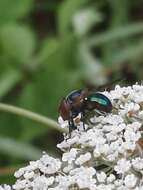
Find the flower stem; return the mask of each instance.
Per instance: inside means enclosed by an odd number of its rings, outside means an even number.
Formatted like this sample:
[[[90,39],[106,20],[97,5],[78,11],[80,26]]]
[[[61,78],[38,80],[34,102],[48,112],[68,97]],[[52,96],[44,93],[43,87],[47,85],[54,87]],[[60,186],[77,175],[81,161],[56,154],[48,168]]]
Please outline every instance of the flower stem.
[[[61,132],[67,132],[67,130],[63,129],[59,126],[57,122],[49,118],[33,112],[22,108],[19,108],[15,106],[2,103],[0,103],[0,111],[6,112],[21,116],[32,120],[36,122],[44,125],[57,130]]]

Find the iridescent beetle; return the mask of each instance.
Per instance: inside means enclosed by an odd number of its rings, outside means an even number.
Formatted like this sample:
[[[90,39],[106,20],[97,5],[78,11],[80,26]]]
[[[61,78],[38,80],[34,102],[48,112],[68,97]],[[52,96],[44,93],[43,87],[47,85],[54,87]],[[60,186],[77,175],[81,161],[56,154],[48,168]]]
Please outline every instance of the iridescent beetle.
[[[99,92],[91,91],[87,88],[84,89],[72,91],[67,97],[63,98],[61,102],[60,103],[59,109],[59,113],[63,120],[68,120],[69,124],[69,132],[70,132],[75,129],[76,129],[76,127],[74,123],[74,118],[76,118],[79,114],[80,112],[81,116],[81,119],[84,118],[85,114],[90,111],[96,110],[101,113],[110,113],[112,110],[112,104],[108,97],[107,97],[103,94]],[[84,126],[84,121],[83,123],[83,128]]]

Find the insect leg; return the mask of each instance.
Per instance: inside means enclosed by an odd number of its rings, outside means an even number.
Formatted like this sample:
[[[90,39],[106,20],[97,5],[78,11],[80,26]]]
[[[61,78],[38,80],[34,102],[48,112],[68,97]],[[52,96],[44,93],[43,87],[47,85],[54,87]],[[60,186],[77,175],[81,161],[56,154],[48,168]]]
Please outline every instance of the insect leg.
[[[69,125],[69,136],[71,137],[72,128],[71,125],[72,127],[71,122],[70,120],[68,121]]]
[[[85,125],[84,120],[85,112],[83,110],[81,113],[81,119],[83,123],[83,128],[85,132]]]
[[[70,135],[72,131],[73,130],[78,128],[75,126],[72,114],[72,112],[70,113],[69,126],[69,131]]]

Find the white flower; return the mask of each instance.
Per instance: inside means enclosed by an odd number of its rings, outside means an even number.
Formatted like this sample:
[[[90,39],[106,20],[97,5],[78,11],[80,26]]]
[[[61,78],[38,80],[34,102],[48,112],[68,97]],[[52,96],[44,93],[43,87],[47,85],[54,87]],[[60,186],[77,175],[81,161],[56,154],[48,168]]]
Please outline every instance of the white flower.
[[[124,182],[125,182],[126,187],[131,188],[132,188],[136,185],[137,179],[132,173],[131,175],[127,175],[125,178]]]
[[[29,188],[31,186],[29,182],[28,184],[28,181],[24,179],[20,180],[18,180],[13,186],[14,189],[16,190]]]
[[[79,139],[79,137],[77,136],[75,136],[71,139],[69,139],[65,140],[61,143],[56,146],[62,150],[69,148],[73,145],[77,143]]]
[[[28,172],[27,172],[23,175],[25,179],[30,179],[34,176],[34,172],[32,171]]]
[[[142,170],[143,172],[143,158],[138,157],[132,160],[132,164],[134,168],[135,169],[139,171],[141,171]]]
[[[95,158],[96,158],[100,157],[101,153],[100,152],[97,148],[95,148],[93,154]]]
[[[120,173],[123,174],[129,170],[131,166],[131,165],[130,161],[125,159],[125,158],[121,159],[117,162],[117,164],[114,168],[117,173],[120,174]]]
[[[123,183],[123,181],[121,180],[116,180],[114,181],[115,187],[122,187]]]
[[[10,186],[5,184],[6,185],[0,186],[0,190],[11,190],[11,187]]]
[[[58,123],[59,123],[61,128],[65,128],[68,127],[68,121],[66,121],[68,120],[64,121],[61,116],[58,118]]]
[[[113,112],[110,114],[100,116],[96,115],[89,119],[86,124],[86,129],[83,131],[83,123],[79,121],[77,124],[77,130],[73,130],[70,137],[66,135],[64,141],[56,146],[63,151],[62,160],[54,158],[45,154],[39,160],[31,162],[28,166],[22,168],[15,172],[15,176],[17,179],[15,183],[12,187],[6,185],[0,186],[0,190],[75,190],[80,190],[84,189],[93,190],[133,190],[143,190],[143,149],[142,144],[138,145],[142,139],[143,129],[142,131],[143,115],[143,85],[133,85],[135,86],[124,87],[116,86],[115,89],[109,92],[106,91],[102,93],[110,98],[113,105]],[[61,127],[66,127],[68,123],[60,118],[59,119]]]
[[[63,170],[64,173],[69,173],[73,168],[74,167],[73,164],[68,164],[68,166],[64,167]]]
[[[106,117],[104,119],[102,123],[105,124],[118,125],[122,123],[124,122],[122,121],[124,121],[122,117],[118,115],[111,115],[113,114],[109,115]],[[110,131],[111,131],[111,130],[110,129]]]
[[[81,156],[77,158],[75,162],[77,165],[81,165],[86,162],[90,160],[91,158],[91,154],[92,153],[88,152],[87,153],[83,155],[79,155]]]
[[[42,172],[45,174],[53,174],[57,172],[58,172],[59,168],[60,170],[61,164],[61,163],[59,159],[55,159],[47,155],[43,155],[39,162],[38,167],[41,171]]]
[[[124,137],[127,142],[130,141],[128,142],[132,141],[130,142],[135,142],[139,140],[141,137],[141,133],[139,132],[135,133],[131,127],[130,129],[126,130],[124,134]]]
[[[49,186],[53,184],[54,180],[54,177],[52,177],[48,178],[44,176],[39,176],[41,177],[37,177],[32,183],[33,190],[41,190],[39,189],[43,190],[47,190]]]
[[[66,162],[66,160],[69,164],[73,163],[71,162],[74,161],[78,152],[77,149],[73,148],[70,150],[71,151],[63,154],[62,161]]]
[[[116,179],[115,175],[112,174],[111,173],[107,179],[107,183],[111,183]]]
[[[96,172],[95,169],[90,167],[91,168],[87,168],[82,167],[75,169],[70,172],[71,175],[74,182],[74,183],[76,182],[81,189],[84,188],[89,188],[93,185],[95,188],[96,181],[97,180],[93,178],[93,174],[94,176]]]
[[[97,178],[99,182],[105,182],[106,177],[107,177],[105,173],[103,172],[99,173],[97,173]]]
[[[143,110],[139,112],[138,117],[141,119],[143,119]]]
[[[109,154],[110,148],[111,147],[107,144],[105,144],[99,147],[99,149],[101,154],[105,155],[105,156]]]
[[[24,173],[25,171],[25,169],[24,168],[20,168],[19,170],[15,172],[14,176],[17,178],[21,177]]]

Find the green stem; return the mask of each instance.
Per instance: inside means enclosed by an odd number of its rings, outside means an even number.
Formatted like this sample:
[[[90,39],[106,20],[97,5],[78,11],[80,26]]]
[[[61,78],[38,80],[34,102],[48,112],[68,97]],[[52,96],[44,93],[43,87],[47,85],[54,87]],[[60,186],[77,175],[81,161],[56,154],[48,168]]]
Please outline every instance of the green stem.
[[[67,130],[63,129],[59,126],[57,122],[51,119],[36,113],[20,108],[19,108],[15,106],[10,105],[2,103],[0,103],[0,111],[6,112],[18,115],[32,120],[36,122],[44,125],[57,130],[61,132],[67,132]]]

